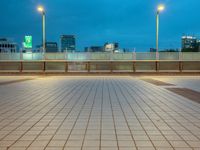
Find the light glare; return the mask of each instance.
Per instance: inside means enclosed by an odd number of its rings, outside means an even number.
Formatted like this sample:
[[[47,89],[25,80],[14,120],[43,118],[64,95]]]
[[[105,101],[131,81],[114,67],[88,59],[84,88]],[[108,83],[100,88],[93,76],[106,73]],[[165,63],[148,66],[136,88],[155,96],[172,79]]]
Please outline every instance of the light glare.
[[[38,8],[37,8],[39,12],[44,12],[44,10],[43,6],[38,6]]]
[[[160,12],[164,10],[165,8],[165,6],[161,4],[161,5],[158,6],[157,10]]]

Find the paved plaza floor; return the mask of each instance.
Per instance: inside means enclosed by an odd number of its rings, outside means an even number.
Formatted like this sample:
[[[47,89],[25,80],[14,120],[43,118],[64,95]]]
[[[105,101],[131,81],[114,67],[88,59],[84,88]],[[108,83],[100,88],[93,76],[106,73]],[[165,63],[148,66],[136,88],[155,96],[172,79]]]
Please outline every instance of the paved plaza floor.
[[[63,76],[24,76],[18,77],[10,76],[0,76],[0,150],[200,150],[200,76],[142,76],[138,77],[126,76],[80,76],[76,77],[70,76],[67,77]]]

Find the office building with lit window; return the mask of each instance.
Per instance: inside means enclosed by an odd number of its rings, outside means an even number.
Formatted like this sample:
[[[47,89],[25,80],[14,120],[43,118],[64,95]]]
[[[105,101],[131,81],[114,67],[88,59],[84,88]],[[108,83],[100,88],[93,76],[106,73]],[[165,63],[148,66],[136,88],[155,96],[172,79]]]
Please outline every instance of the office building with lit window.
[[[0,53],[14,53],[18,51],[18,45],[10,40],[6,38],[0,38]]]
[[[61,43],[61,52],[75,52],[76,48],[76,40],[74,35],[61,35],[60,39]]]
[[[46,42],[46,52],[49,53],[55,53],[59,52],[58,45],[56,42]]]
[[[197,38],[193,36],[183,36],[182,39],[182,49],[191,48],[195,48],[197,46],[198,42]]]
[[[104,51],[107,52],[119,52],[119,44],[117,43],[105,43],[104,46]]]

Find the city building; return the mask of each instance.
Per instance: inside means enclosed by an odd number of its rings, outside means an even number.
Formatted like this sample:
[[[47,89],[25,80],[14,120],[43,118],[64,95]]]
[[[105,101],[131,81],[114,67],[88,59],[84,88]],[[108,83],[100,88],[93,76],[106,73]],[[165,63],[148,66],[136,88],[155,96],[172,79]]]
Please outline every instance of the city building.
[[[135,48],[129,49],[131,48],[122,48],[124,49],[119,49],[119,52],[130,53],[131,53],[135,52]]]
[[[158,51],[154,48],[150,48],[150,52],[156,52]]]
[[[18,45],[12,41],[6,38],[0,38],[0,53],[13,53],[18,52]]]
[[[119,52],[119,44],[117,43],[105,43],[104,46],[104,51],[107,52]]]
[[[198,37],[192,36],[182,36],[182,52],[199,52],[200,50],[200,43],[198,39],[196,38]]]
[[[46,52],[49,53],[54,53],[59,52],[58,45],[56,42],[46,42]]]
[[[193,36],[183,36],[182,39],[182,49],[189,48],[195,48],[195,47],[197,44],[197,38]]]
[[[89,47],[85,47],[85,52],[104,52],[104,47],[102,46],[93,46]]]
[[[61,52],[67,52],[65,51],[70,52],[75,52],[76,48],[76,40],[74,35],[61,35],[60,39],[61,43]]]
[[[84,50],[84,52],[89,52],[90,47],[89,49],[89,47],[85,47]]]
[[[83,51],[88,52],[119,52],[123,51],[119,49],[119,44],[117,43],[105,43],[104,46],[97,46],[85,47],[85,50]]]
[[[43,52],[43,45],[36,45],[35,48],[34,52],[41,53]]]

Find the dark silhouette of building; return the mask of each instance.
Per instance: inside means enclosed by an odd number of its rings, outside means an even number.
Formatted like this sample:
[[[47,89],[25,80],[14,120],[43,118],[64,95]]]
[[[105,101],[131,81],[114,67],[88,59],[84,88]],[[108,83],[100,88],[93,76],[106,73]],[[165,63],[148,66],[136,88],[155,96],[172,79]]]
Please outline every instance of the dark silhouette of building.
[[[74,35],[61,35],[60,39],[61,41],[61,52],[67,52],[65,51],[70,52],[75,52],[76,48],[76,40]]]
[[[56,42],[46,42],[46,52],[49,53],[54,53],[59,52],[58,45]]]
[[[88,52],[119,52],[120,51],[119,46],[119,44],[117,43],[105,43],[104,46],[97,46],[85,47],[85,50],[83,51]]]
[[[158,51],[154,48],[150,48],[150,52],[156,52]]]
[[[6,38],[1,38],[0,41],[0,53],[14,53],[18,51],[18,45],[15,43],[11,41]]]
[[[182,39],[182,52],[199,52],[200,50],[200,43],[198,39],[196,38],[198,37],[192,36],[183,36]]]
[[[85,52],[104,52],[104,47],[102,46],[93,46],[89,47],[85,47]]]

